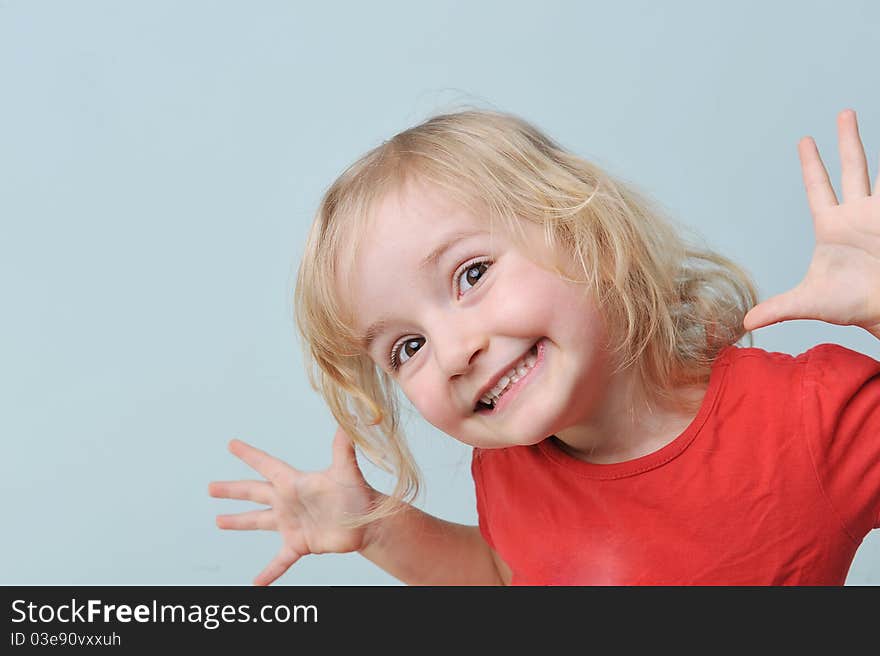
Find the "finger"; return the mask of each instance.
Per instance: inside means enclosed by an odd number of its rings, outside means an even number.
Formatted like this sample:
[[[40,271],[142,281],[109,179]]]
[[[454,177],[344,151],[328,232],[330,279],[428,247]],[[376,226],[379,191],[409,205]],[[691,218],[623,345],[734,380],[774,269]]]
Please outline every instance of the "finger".
[[[208,489],[209,495],[216,498],[228,498],[246,500],[267,505],[271,505],[271,498],[272,485],[265,481],[218,481],[210,483]]]
[[[216,524],[218,528],[230,530],[275,530],[276,526],[274,514],[271,509],[266,509],[233,514],[218,515],[216,519]]]
[[[340,426],[335,433],[332,445],[332,466],[336,467],[353,465],[357,468],[357,463],[354,444],[351,439]]]
[[[838,204],[836,196],[815,143],[811,137],[804,137],[799,141],[798,148],[801,163],[802,173],[808,201],[811,211],[814,215],[824,209]]]
[[[745,316],[743,320],[743,326],[745,330],[750,331],[784,321],[803,318],[807,318],[802,299],[802,294],[796,289],[770,298],[753,307]]]
[[[257,576],[253,581],[254,585],[263,586],[267,586],[276,580],[282,575],[299,559],[299,555],[284,547],[275,557]]]
[[[873,194],[876,195],[880,189],[880,158],[878,158],[877,169],[877,177],[875,180],[873,188],[874,191]]]
[[[261,474],[268,480],[274,482],[278,479],[281,474],[295,470],[286,463],[257,448],[237,439],[232,439],[229,444],[229,449],[231,453],[242,460],[253,469]]]
[[[844,202],[866,197],[870,195],[870,181],[865,151],[859,134],[856,114],[854,110],[849,109],[841,112],[838,117],[838,136],[841,165],[841,186]]]

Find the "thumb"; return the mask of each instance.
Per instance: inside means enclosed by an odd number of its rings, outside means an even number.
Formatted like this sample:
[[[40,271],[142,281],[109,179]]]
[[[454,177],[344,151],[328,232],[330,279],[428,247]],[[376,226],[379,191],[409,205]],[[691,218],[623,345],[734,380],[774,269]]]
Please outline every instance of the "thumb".
[[[789,320],[805,318],[804,305],[799,287],[787,292],[772,297],[756,305],[748,311],[743,320],[743,325],[746,330],[750,331],[773,324]]]
[[[353,466],[358,468],[354,445],[351,439],[345,431],[340,427],[338,427],[333,440],[332,447],[332,467],[347,466]]]

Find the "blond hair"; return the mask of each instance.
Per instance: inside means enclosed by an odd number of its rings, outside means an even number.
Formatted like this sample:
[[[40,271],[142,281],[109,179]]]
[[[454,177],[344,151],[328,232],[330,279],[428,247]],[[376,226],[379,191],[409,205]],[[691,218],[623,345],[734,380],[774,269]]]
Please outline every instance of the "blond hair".
[[[353,524],[363,524],[388,515],[419,494],[419,472],[401,431],[399,406],[394,379],[374,363],[366,353],[339,285],[339,264],[352,256],[378,202],[412,177],[438,186],[454,199],[504,227],[513,238],[522,240],[521,220],[542,226],[546,245],[554,252],[565,252],[576,265],[577,275],[572,279],[561,266],[552,266],[559,275],[584,284],[598,302],[611,340],[610,347],[619,371],[633,367],[647,396],[662,404],[673,404],[679,387],[706,382],[718,352],[743,338],[742,317],[756,302],[756,291],[747,273],[723,256],[685,242],[678,227],[642,194],[584,159],[569,152],[525,120],[502,112],[473,109],[432,117],[373,148],[345,170],[323,195],[309,235],[296,281],[295,308],[311,385],[322,394],[336,420],[371,461],[397,478],[393,492]]]

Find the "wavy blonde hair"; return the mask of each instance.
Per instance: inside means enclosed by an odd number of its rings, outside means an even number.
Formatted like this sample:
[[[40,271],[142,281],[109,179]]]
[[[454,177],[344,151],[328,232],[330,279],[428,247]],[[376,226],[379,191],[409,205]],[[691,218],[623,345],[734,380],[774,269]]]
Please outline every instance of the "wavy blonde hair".
[[[397,478],[394,490],[351,525],[362,525],[393,513],[418,494],[420,473],[401,431],[399,401],[394,380],[368,357],[339,283],[340,263],[352,260],[378,202],[412,178],[435,184],[452,198],[502,228],[524,247],[520,221],[541,225],[546,245],[576,264],[577,276],[570,277],[559,263],[550,267],[568,280],[583,283],[601,307],[618,371],[633,367],[646,396],[659,403],[675,405],[677,388],[707,382],[712,363],[722,349],[743,338],[742,317],[757,301],[754,285],[745,271],[723,256],[688,243],[681,234],[683,230],[634,188],[566,150],[521,117],[496,111],[472,109],[437,115],[381,143],[348,167],[324,193],[310,231],[296,281],[295,312],[311,386],[321,393],[338,423],[372,462]]]

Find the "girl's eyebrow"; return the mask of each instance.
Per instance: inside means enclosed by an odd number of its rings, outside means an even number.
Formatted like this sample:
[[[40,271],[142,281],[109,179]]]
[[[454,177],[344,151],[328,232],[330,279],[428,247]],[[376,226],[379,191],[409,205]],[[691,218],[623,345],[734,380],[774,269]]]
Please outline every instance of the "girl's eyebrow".
[[[458,242],[470,237],[486,233],[486,230],[471,230],[456,232],[446,237],[439,246],[435,248],[422,260],[418,266],[420,271],[437,264],[444,254]],[[362,348],[368,353],[376,337],[386,329],[388,322],[387,317],[383,316],[369,326],[361,339]]]
[[[369,352],[371,348],[372,344],[376,337],[384,331],[387,325],[387,319],[384,317],[381,318],[369,326],[361,340],[362,346],[365,351]]]
[[[430,266],[434,266],[439,261],[443,254],[458,242],[469,237],[485,233],[485,230],[470,230],[468,231],[457,232],[450,235],[436,248],[431,251],[421,262],[418,267],[420,271]]]

